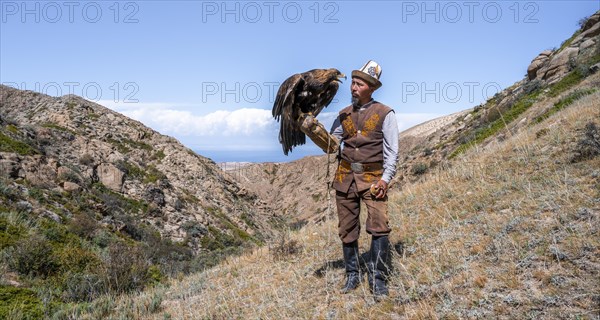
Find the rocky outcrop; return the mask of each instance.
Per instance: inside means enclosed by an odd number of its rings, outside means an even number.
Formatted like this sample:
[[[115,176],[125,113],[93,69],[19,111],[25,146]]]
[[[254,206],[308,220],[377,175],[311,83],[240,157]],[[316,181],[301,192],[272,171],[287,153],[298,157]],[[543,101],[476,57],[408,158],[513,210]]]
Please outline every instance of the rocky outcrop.
[[[545,51],[541,53],[533,59],[527,70],[528,80],[540,80],[551,84],[556,82],[565,75],[572,70],[577,61],[585,58],[586,56],[594,53],[594,48],[600,44],[600,10],[587,19],[579,31],[570,39],[566,41],[565,47],[560,50],[554,51]]]
[[[529,80],[532,80],[537,78],[537,73],[540,68],[549,60],[549,56],[553,53],[551,52],[553,51],[547,50],[541,53],[532,61],[527,70],[527,72]]]

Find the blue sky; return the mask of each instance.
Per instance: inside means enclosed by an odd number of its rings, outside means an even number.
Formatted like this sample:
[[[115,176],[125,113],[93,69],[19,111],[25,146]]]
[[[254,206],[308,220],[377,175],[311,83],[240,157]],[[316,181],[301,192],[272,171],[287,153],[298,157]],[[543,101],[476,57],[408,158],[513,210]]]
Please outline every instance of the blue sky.
[[[55,95],[74,93],[138,120],[160,132],[174,137],[190,148],[217,161],[288,161],[322,152],[310,142],[284,157],[277,139],[279,125],[270,115],[277,87],[290,75],[316,68],[337,68],[348,75],[372,58],[382,66],[382,86],[373,97],[395,109],[401,130],[435,117],[470,108],[524,77],[528,64],[541,51],[557,47],[578,28],[577,21],[600,10],[600,1],[233,1],[12,1],[0,0],[0,83]],[[349,102],[349,81],[342,84],[334,102],[318,117],[328,128],[338,111]]]

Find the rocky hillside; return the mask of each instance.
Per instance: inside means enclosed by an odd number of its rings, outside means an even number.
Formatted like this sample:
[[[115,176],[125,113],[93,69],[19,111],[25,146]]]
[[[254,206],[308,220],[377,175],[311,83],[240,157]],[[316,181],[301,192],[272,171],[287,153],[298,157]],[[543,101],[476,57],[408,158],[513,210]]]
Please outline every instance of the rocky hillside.
[[[600,11],[589,18],[573,36],[561,44],[560,48],[540,53],[530,64],[525,78],[500,92],[484,104],[469,108],[465,107],[464,111],[432,120],[409,129],[400,134],[400,154],[394,188],[400,189],[405,184],[417,181],[433,171],[442,169],[449,164],[449,160],[473,147],[482,148],[504,140],[509,136],[530,125],[541,121],[574,100],[593,92],[600,84],[593,83],[552,104],[539,105],[535,103],[543,100],[560,96],[600,69]],[[308,222],[322,220],[326,214],[329,202],[323,200],[327,195],[325,187],[326,183],[327,161],[326,156],[319,156],[281,164],[256,164],[239,170],[233,175],[249,189],[266,196],[274,211],[283,213],[294,225],[302,225]],[[534,110],[524,117],[524,113],[535,105]]]
[[[3,139],[23,145],[23,149],[13,148],[6,144],[1,155],[3,177],[10,179],[9,183],[20,182],[61,193],[85,193],[95,186],[100,186],[126,200],[140,202],[140,211],[134,212],[139,220],[155,228],[164,237],[176,242],[184,242],[196,251],[202,249],[201,238],[210,234],[209,228],[224,234],[246,233],[251,237],[262,238],[270,234],[272,228],[267,222],[270,218],[264,209],[265,205],[256,195],[245,190],[211,160],[196,154],[173,138],[158,133],[140,123],[99,105],[73,95],[55,98],[29,91],[20,91],[3,85],[0,89],[0,114],[3,126]],[[102,222],[117,229],[124,227],[108,209],[103,215]],[[54,212],[59,216],[69,217],[72,213],[61,208],[62,212]]]
[[[56,98],[38,93],[0,86],[0,258],[0,296],[28,297],[35,291],[50,290],[47,299],[53,303],[87,301],[103,294],[134,290],[172,276],[210,267],[226,256],[263,242],[273,235],[281,220],[265,209],[266,205],[255,193],[248,191],[210,160],[194,153],[174,139],[160,134],[133,120],[99,105],[73,95]],[[4,305],[0,301],[0,319],[7,315]]]

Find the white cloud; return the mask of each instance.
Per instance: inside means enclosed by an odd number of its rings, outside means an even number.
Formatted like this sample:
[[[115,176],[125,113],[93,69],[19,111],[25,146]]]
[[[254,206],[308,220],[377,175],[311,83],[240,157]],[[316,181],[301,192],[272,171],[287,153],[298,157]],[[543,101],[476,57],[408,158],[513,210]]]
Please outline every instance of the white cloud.
[[[193,113],[198,110],[198,106],[181,105],[162,103],[115,104],[110,101],[103,101],[99,103],[138,121],[139,121],[163,134],[173,136],[192,149],[220,151],[236,151],[254,154],[268,150],[280,150],[281,147],[278,140],[279,124],[272,116],[270,110],[254,108],[244,108],[231,111],[225,110],[218,110],[205,114],[200,115]],[[399,130],[401,131],[443,115],[435,113],[396,113]],[[329,130],[338,113],[334,112],[323,112],[316,118]],[[311,148],[315,146],[309,141],[303,148]]]
[[[431,113],[397,113],[396,116],[399,129],[400,133],[401,132],[408,129],[414,126],[425,122],[445,115],[441,114]]]
[[[244,108],[232,111],[219,110],[203,115],[196,115],[184,107],[162,103],[141,103],[133,105],[113,104],[105,102],[104,105],[133,119],[137,120],[162,133],[182,137],[190,136],[203,137],[236,137],[253,136],[269,134],[277,128],[276,123],[271,114],[270,110],[251,108]]]

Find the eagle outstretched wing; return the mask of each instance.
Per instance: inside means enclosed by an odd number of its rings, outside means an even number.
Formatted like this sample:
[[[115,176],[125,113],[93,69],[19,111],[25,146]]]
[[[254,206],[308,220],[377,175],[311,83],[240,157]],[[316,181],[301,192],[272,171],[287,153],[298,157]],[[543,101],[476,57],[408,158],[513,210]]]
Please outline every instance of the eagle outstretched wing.
[[[339,86],[340,78],[346,78],[338,69],[315,69],[302,73],[293,75],[283,82],[278,91],[273,107],[272,114],[275,119],[280,122],[279,142],[282,144],[283,151],[286,156],[296,146],[305,144],[306,140],[305,134],[300,129],[300,124],[298,120],[301,115],[309,113],[316,117],[322,109],[328,106],[334,98]]]

